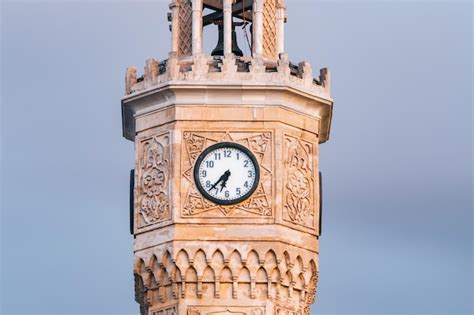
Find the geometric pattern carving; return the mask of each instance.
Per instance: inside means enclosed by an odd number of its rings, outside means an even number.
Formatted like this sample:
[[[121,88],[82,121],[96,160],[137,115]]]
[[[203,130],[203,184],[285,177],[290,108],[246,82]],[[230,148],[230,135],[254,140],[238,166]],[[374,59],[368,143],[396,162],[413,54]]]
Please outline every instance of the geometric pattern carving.
[[[139,146],[140,155],[138,159],[138,181],[137,190],[139,215],[137,219],[139,227],[164,221],[171,219],[169,194],[170,190],[170,159],[171,161],[169,142],[169,133],[156,136],[140,141]]]
[[[151,311],[151,315],[177,315],[177,307],[175,306],[171,307],[168,307],[160,309],[153,310]]]
[[[290,310],[276,305],[274,314],[277,315],[302,315],[302,313],[301,311],[296,311]],[[309,305],[308,308],[309,310]],[[303,312],[304,314],[304,310]],[[305,314],[306,315],[306,312]]]
[[[179,45],[178,54],[181,58],[181,56],[187,56],[191,55],[192,51],[192,5],[191,0],[181,0],[179,7]]]
[[[243,246],[244,250],[225,244],[221,246],[217,245],[212,249],[208,248],[194,247],[188,245],[184,248],[175,248],[176,252],[172,252],[171,246],[166,247],[159,250],[155,249],[145,257],[136,256],[134,275],[144,286],[136,295],[146,292],[146,299],[137,299],[152,310],[160,310],[171,304],[179,303],[180,299],[187,300],[196,299],[206,301],[207,305],[217,306],[221,304],[227,305],[225,301],[238,301],[240,305],[252,305],[252,301],[270,300],[282,306],[280,314],[303,314],[314,300],[318,272],[313,253],[294,249],[290,251],[270,245],[256,249],[249,245]],[[225,311],[218,308],[211,310],[202,310],[199,305],[195,307],[189,306],[188,315],[220,314]],[[264,309],[247,309],[243,308],[233,310],[237,313],[253,315],[265,315]],[[283,312],[285,305],[292,305],[293,312]],[[173,314],[156,313],[166,315]]]
[[[251,307],[241,306],[237,307],[221,306],[190,306],[187,311],[187,315],[265,315],[265,307]]]
[[[182,189],[186,191],[181,217],[218,218],[229,218],[272,217],[273,213],[272,209],[273,179],[273,167],[274,159],[273,155],[272,134],[270,131],[234,131],[198,132],[187,131],[183,133],[183,146],[182,153],[183,159],[182,163],[183,175]],[[236,142],[248,148],[255,156],[258,162],[260,169],[260,181],[255,192],[246,200],[238,204],[229,206],[218,205],[204,198],[195,185],[193,175],[193,169],[197,158],[201,152],[209,146],[222,141]]]
[[[275,59],[277,58],[276,27],[276,19],[277,15],[276,11],[277,7],[276,0],[264,0],[263,3],[263,50],[264,56],[270,58]]]
[[[314,154],[313,144],[309,142],[290,136],[284,135],[284,166],[285,170],[284,179],[284,190],[283,197],[284,205],[283,216],[284,220],[291,222],[295,224],[310,228],[315,228],[316,224],[315,207],[315,193],[314,188],[315,186],[314,163],[313,153]]]

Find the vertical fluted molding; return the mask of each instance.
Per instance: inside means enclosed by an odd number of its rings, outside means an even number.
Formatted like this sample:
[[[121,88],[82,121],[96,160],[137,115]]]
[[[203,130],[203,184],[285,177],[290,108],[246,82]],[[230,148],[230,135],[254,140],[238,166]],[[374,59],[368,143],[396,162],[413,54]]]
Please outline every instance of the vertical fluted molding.
[[[192,9],[193,7],[192,28],[192,47],[193,55],[202,54],[202,22],[203,0],[193,0]]]

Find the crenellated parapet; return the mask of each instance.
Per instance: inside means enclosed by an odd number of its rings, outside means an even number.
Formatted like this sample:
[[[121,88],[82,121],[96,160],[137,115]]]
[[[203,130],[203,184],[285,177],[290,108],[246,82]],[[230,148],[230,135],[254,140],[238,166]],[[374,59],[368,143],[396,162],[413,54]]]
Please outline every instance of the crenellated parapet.
[[[229,305],[236,311],[247,313],[242,307],[246,308],[253,303],[258,308],[263,308],[262,314],[267,314],[265,308],[272,307],[275,314],[308,314],[310,304],[314,301],[318,276],[317,257],[305,250],[290,246],[284,247],[273,244],[227,244],[217,243],[212,246],[192,242],[185,245],[177,244],[164,245],[136,253],[135,268],[136,298],[142,309],[142,314],[154,313],[172,308],[176,314],[188,314],[202,309],[206,314],[210,311],[199,301],[213,299],[215,305]],[[271,304],[261,305],[261,300],[270,300]]]
[[[201,55],[179,59],[176,54],[170,54],[170,58],[161,62],[154,59],[147,59],[143,75],[138,76],[136,67],[132,66],[127,69],[126,76],[125,95],[132,95],[163,86],[171,82],[175,83],[179,82],[188,83],[198,82],[201,84],[214,82],[218,84],[229,83],[246,85],[273,84],[284,86],[292,86],[330,100],[330,74],[327,68],[320,69],[318,78],[314,78],[311,65],[305,61],[295,65],[289,61],[287,53],[282,53],[276,61],[260,58],[228,56],[226,57]]]

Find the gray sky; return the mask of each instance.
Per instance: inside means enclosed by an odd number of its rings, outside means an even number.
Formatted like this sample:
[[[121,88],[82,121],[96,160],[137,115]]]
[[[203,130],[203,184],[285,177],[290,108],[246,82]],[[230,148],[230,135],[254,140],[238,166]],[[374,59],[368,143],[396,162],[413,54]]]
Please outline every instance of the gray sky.
[[[330,141],[321,146],[321,167],[324,177],[324,232],[321,242],[319,291],[313,314],[469,314],[473,311],[472,268],[472,3],[468,1],[318,1],[288,0],[289,21],[286,28],[286,47],[292,62],[307,60],[316,68],[327,66],[332,70],[332,91],[336,103]],[[132,271],[132,240],[128,232],[128,174],[133,165],[134,145],[121,137],[120,99],[123,95],[125,67],[134,64],[141,70],[147,58],[165,59],[170,46],[166,15],[168,1],[3,1],[1,9],[1,172],[1,314],[139,314],[134,301]]]

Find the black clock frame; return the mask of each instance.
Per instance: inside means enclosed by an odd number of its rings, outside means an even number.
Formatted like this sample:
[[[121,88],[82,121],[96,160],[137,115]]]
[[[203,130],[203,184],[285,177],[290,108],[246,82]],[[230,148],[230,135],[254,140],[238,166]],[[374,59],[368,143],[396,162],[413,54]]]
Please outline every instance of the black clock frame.
[[[219,205],[234,205],[242,202],[250,197],[254,193],[257,188],[259,184],[260,176],[260,166],[257,161],[253,153],[246,147],[240,144],[232,142],[221,142],[210,146],[205,149],[199,156],[194,165],[194,178],[195,184],[201,194],[207,199]],[[242,151],[248,155],[255,167],[255,180],[253,185],[249,191],[244,195],[236,199],[232,200],[224,200],[218,199],[208,194],[208,192],[202,186],[199,180],[199,167],[204,158],[212,151],[220,148],[234,148]]]

